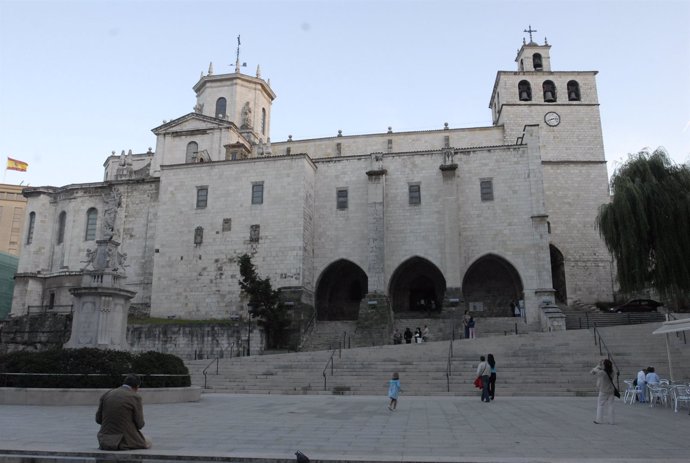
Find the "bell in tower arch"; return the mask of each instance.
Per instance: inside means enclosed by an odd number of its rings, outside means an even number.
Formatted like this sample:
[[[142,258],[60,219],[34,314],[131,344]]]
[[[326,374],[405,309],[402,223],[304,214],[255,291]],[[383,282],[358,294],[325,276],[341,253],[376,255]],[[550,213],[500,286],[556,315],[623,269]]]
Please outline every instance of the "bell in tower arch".
[[[546,91],[544,95],[544,100],[548,102],[552,102],[556,101],[551,91]]]

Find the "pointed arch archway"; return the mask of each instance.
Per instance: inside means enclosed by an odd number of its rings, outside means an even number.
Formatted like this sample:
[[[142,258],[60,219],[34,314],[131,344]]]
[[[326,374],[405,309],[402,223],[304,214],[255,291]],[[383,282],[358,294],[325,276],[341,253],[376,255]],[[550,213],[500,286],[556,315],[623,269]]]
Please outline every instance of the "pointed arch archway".
[[[523,291],[523,285],[519,274],[515,267],[505,259],[495,254],[488,254],[479,258],[469,267],[464,276],[462,288],[465,301],[470,305],[474,304],[475,310],[481,307],[484,315],[491,316],[513,316],[510,307],[510,301],[521,299]]]
[[[558,302],[567,303],[566,281],[565,270],[565,260],[561,251],[554,245],[550,243],[549,247],[550,253],[551,267],[552,283],[555,290],[555,297]]]
[[[446,288],[446,282],[442,273],[435,264],[424,258],[416,256],[408,259],[399,265],[392,275],[389,285],[389,296],[391,300],[392,308],[395,313],[420,311],[421,312],[440,311]]]
[[[315,297],[317,320],[323,321],[346,320],[358,320],[359,306],[368,289],[368,277],[361,267],[346,259],[341,259],[332,263],[324,269],[319,278],[316,287]]]

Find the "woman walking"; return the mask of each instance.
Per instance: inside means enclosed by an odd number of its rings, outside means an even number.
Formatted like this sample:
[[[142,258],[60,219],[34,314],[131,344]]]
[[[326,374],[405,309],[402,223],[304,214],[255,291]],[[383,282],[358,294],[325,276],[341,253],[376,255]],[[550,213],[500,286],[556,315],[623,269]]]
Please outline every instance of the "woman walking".
[[[612,379],[613,368],[612,363],[609,359],[602,359],[598,365],[591,370],[591,373],[597,377],[597,384],[598,394],[596,418],[594,421],[595,424],[603,424],[603,418],[605,413],[609,424],[614,424],[614,408],[615,388]]]
[[[496,363],[493,354],[488,354],[487,363],[489,364],[491,373],[489,380],[489,386],[488,390],[490,399],[494,401],[495,395],[496,371]]]

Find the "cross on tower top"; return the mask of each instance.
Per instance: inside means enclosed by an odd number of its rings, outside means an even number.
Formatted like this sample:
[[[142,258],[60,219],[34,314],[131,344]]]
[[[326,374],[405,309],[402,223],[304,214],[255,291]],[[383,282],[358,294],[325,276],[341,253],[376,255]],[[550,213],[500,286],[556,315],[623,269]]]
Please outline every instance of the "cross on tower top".
[[[527,29],[522,32],[526,32],[529,33],[530,37],[530,42],[533,42],[532,35],[532,33],[537,32],[537,30],[533,30],[531,29],[531,25],[529,25]]]

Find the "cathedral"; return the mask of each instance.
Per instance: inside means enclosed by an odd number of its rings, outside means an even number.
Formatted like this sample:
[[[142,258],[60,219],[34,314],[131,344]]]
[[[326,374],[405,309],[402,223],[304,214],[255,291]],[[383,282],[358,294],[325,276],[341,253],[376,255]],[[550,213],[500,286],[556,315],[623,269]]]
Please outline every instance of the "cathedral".
[[[85,271],[94,265],[98,243],[108,242],[107,253],[123,275],[123,287],[132,294],[129,311],[153,317],[188,319],[236,319],[247,316],[247,302],[238,285],[238,256],[249,253],[261,277],[268,277],[288,307],[305,308],[319,320],[356,320],[374,323],[416,312],[470,311],[485,316],[510,316],[511,301],[521,301],[527,322],[539,322],[545,316],[542,308],[560,303],[608,301],[613,299],[613,262],[594,224],[599,206],[610,199],[596,84],[597,71],[556,71],[551,69],[550,44],[536,44],[530,37],[518,50],[513,71],[498,71],[492,88],[486,88],[493,123],[489,126],[416,131],[361,134],[276,142],[270,140],[271,108],[276,95],[257,67],[255,76],[243,74],[238,61],[232,74],[203,73],[193,88],[196,98],[191,112],[152,129],[156,137],[155,152],[111,154],[105,161],[103,182],[25,188],[26,218],[11,313],[17,317],[37,308],[69,307]],[[371,317],[372,310],[384,314],[384,318]]]

